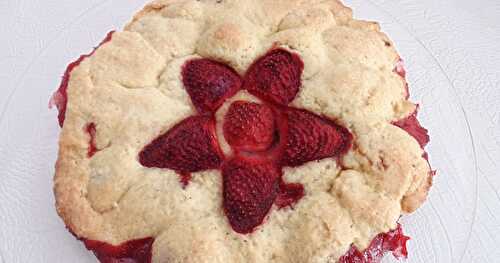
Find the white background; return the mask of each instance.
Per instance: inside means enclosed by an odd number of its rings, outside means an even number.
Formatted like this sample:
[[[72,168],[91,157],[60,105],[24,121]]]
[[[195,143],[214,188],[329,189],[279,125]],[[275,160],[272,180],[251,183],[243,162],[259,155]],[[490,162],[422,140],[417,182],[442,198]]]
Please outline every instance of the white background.
[[[432,140],[429,150],[433,167],[439,170],[429,200],[418,212],[403,219],[406,232],[411,235],[409,262],[500,262],[500,1],[496,0],[351,0],[345,2],[354,8],[356,17],[380,21],[383,28],[395,42],[407,65],[413,100],[421,102],[423,123],[429,128]],[[53,207],[52,180],[54,163],[56,158],[58,129],[55,110],[47,110],[48,98],[57,87],[66,64],[98,43],[108,31],[121,27],[146,0],[0,0],[0,249],[0,263],[49,262],[97,262],[64,228]]]

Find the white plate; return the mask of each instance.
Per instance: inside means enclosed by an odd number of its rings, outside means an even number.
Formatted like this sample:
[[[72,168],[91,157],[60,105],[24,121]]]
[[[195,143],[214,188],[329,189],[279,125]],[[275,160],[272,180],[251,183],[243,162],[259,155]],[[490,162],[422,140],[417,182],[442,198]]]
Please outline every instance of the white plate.
[[[59,130],[56,119],[57,112],[47,108],[49,98],[58,85],[66,64],[83,53],[87,52],[110,30],[121,27],[145,1],[136,0],[124,2],[118,0],[94,1],[68,1],[46,0],[40,9],[55,16],[47,26],[52,38],[44,38],[43,49],[32,57],[20,76],[0,101],[0,261],[4,263],[47,262],[96,262],[93,256],[66,231],[53,206],[52,179],[57,151],[57,139]],[[410,254],[408,262],[460,262],[470,239],[477,198],[477,172],[468,121],[452,84],[439,62],[413,34],[398,21],[402,16],[395,17],[388,12],[390,4],[386,4],[382,7],[366,0],[345,1],[354,8],[356,17],[379,21],[383,29],[394,41],[406,63],[412,99],[421,103],[420,117],[424,125],[430,130],[431,143],[428,147],[431,164],[438,172],[428,201],[418,212],[402,219],[405,231],[413,238],[409,243]],[[75,15],[71,19],[57,20],[57,15],[68,11]],[[0,64],[2,72],[9,72],[8,64]],[[385,262],[392,262],[391,257],[387,257]],[[37,20],[30,20],[33,25]]]

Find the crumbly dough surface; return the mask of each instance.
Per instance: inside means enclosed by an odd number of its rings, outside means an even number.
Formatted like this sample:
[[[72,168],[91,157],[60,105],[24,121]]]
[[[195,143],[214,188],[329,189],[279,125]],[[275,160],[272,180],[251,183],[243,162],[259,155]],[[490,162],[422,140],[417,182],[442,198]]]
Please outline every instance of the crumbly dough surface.
[[[70,229],[80,237],[107,242],[116,245],[131,239],[154,237],[153,262],[184,263],[265,263],[315,263],[336,262],[352,243],[363,250],[377,234],[394,228],[401,214],[412,212],[423,203],[430,185],[430,167],[422,156],[423,152],[414,138],[391,123],[412,113],[417,106],[405,99],[405,81],[393,71],[399,57],[391,41],[381,32],[377,23],[352,19],[352,11],[336,0],[159,0],[147,5],[122,31],[114,34],[111,42],[106,43],[72,72],[68,88],[68,100],[66,118],[60,138],[60,150],[56,168],[55,189],[58,212]],[[177,174],[170,170],[142,167],[138,161],[138,152],[152,140],[195,111],[181,81],[181,67],[186,60],[196,57],[206,57],[225,62],[243,74],[252,62],[274,46],[279,46],[299,53],[305,64],[301,90],[291,105],[336,119],[351,131],[354,137],[353,147],[341,160],[342,168],[332,159],[311,162],[297,168],[284,168],[284,181],[303,183],[306,194],[293,208],[272,209],[266,221],[253,234],[241,235],[232,230],[222,210],[222,182],[219,171],[207,171],[193,174],[193,179],[186,189],[182,189]],[[90,138],[84,127],[89,123],[95,123],[97,152],[91,159],[87,155]]]

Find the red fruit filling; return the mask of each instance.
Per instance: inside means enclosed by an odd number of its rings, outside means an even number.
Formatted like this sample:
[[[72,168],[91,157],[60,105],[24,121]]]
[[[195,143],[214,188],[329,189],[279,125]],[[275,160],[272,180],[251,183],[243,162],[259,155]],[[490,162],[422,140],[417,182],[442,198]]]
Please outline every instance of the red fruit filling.
[[[182,179],[184,184],[187,184],[186,179],[186,174],[209,169],[217,169],[222,162],[223,158],[215,133],[215,122],[213,118],[209,116],[193,116],[184,120],[165,133],[154,140],[139,153],[139,160],[142,165],[146,167],[166,168],[174,170],[183,175]]]
[[[421,126],[417,118],[418,113],[418,109],[409,116],[403,119],[393,122],[393,125],[397,126],[404,130],[409,134],[416,139],[423,150],[430,140],[428,133],[428,130]],[[422,156],[427,162],[430,165],[428,157],[428,153],[424,149],[424,152]],[[431,177],[436,175],[436,170],[432,170],[428,173]]]
[[[395,72],[403,78],[407,77],[406,76],[406,71],[404,67],[404,63],[402,59],[399,59],[395,66],[394,71]]]
[[[155,239],[151,238],[143,238],[145,239],[140,239],[128,241],[117,246],[114,246],[103,242],[85,239],[82,240],[84,243],[87,249],[92,251],[101,263],[151,263],[152,257],[152,245]]]
[[[303,71],[304,65],[302,61],[298,55],[289,52],[283,49],[273,49],[265,55],[257,60],[249,69],[245,77],[244,87],[251,93],[270,102],[286,105],[292,101],[298,92],[301,85],[301,76]]]
[[[187,62],[182,69],[182,78],[184,86],[191,98],[192,103],[200,113],[213,113],[223,104],[226,99],[232,96],[240,89],[242,82],[240,76],[230,67],[215,61],[207,59],[195,59]]]
[[[85,55],[80,56],[77,60],[69,64],[63,76],[62,80],[58,89],[53,95],[50,102],[50,107],[55,105],[59,111],[58,118],[59,124],[61,128],[64,122],[67,104],[67,89],[72,71],[79,65],[80,65],[82,61],[89,57],[101,46],[107,42],[111,41],[114,31],[110,31],[107,35],[103,41],[90,53]]]
[[[299,166],[307,162],[330,157],[334,157],[346,152],[351,146],[352,136],[347,129],[326,118],[314,114],[309,111],[291,108],[285,110],[288,126],[288,132],[284,154],[281,160],[282,164],[288,166]]]
[[[416,110],[414,113],[407,117],[403,119],[397,121],[393,123],[394,125],[399,127],[404,130],[418,141],[422,149],[427,145],[430,140],[428,133],[428,130],[421,126],[417,118],[417,116],[418,112]]]
[[[406,84],[406,71],[404,65],[404,61],[400,58],[396,64],[395,69],[394,67],[394,72],[404,79],[405,81],[405,99],[409,99],[410,94],[409,93],[409,87],[407,82]]]
[[[261,151],[270,147],[274,139],[275,129],[275,122],[272,109],[266,105],[241,101],[233,102],[225,116],[223,128],[225,138],[230,145],[236,149],[246,151]]]
[[[393,122],[393,125],[400,127],[417,140],[423,150],[430,140],[428,133],[428,130],[421,126],[417,118],[418,112],[418,107],[413,114],[403,119]],[[394,71],[403,78],[407,77],[406,76],[406,70],[405,72],[403,61],[400,59],[396,65]],[[406,90],[406,99],[410,98],[409,97],[409,87],[407,82],[405,86]],[[429,164],[428,158],[428,154],[424,150],[423,156]],[[436,173],[436,171],[431,171],[429,175],[434,176]]]
[[[393,230],[386,233],[382,233],[376,236],[367,249],[362,252],[358,250],[355,246],[351,246],[350,250],[344,255],[339,259],[339,263],[379,263],[383,257],[386,253],[391,252],[396,258],[407,257],[408,253],[407,252],[406,243],[410,238],[404,235],[400,224],[398,224],[397,228]]]
[[[91,123],[86,126],[85,131],[89,134],[90,140],[89,138],[88,156],[89,158],[93,156],[98,150],[95,143],[96,130],[96,126],[95,123]]]
[[[304,188],[301,184],[295,183],[288,183],[288,184],[282,181],[280,183],[280,189],[276,200],[275,203],[280,209],[286,207],[291,206],[303,197],[305,193],[304,192]]]

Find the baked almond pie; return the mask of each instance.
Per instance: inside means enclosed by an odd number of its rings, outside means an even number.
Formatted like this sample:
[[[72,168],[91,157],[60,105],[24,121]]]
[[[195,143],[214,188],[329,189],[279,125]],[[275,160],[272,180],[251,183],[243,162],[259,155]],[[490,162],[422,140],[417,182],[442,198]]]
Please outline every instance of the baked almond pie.
[[[161,0],[152,2],[136,15],[123,31],[110,33],[98,48],[69,65],[62,82],[52,101],[59,110],[59,121],[62,128],[55,180],[56,209],[68,228],[102,262],[157,263],[263,263],[378,262],[388,252],[399,258],[407,256],[407,239],[398,223],[400,216],[414,211],[425,201],[433,176],[424,148],[428,141],[427,130],[421,127],[416,119],[417,105],[409,101],[403,66],[393,44],[375,23],[353,19],[351,10],[336,0]]]

